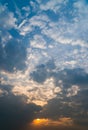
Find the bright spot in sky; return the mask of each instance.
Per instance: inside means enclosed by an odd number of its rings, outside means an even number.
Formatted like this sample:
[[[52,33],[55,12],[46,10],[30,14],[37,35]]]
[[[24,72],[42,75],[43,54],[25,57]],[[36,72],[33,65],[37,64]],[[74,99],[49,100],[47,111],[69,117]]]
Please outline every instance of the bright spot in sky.
[[[54,120],[43,118],[39,119],[41,118],[34,119],[31,125],[35,127],[39,127],[48,126],[70,126],[74,123],[73,122],[71,118],[69,118],[63,117],[65,118],[61,118],[58,120]]]
[[[41,126],[45,124],[46,123],[47,125],[48,119],[42,119],[36,118],[38,119],[34,119],[32,124],[36,126]]]
[[[39,117],[37,120],[38,121],[40,121]]]

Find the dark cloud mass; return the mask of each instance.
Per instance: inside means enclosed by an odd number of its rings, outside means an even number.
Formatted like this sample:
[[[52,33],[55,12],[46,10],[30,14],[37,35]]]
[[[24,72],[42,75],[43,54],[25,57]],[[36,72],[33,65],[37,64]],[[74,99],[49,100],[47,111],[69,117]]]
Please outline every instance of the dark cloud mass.
[[[36,70],[34,71],[30,74],[31,78],[33,78],[33,80],[38,81],[36,82],[42,83],[48,78],[51,76],[52,70],[54,70],[56,67],[54,63],[54,61],[50,60],[45,64],[42,64],[36,67]]]
[[[21,70],[25,67],[26,67],[25,61],[26,59],[26,48],[24,44],[17,40],[13,39],[9,41],[8,41],[5,46],[6,47],[2,47],[2,44],[0,47],[0,69],[5,70],[11,72],[17,69],[20,70]]]
[[[88,130],[88,67],[88,0],[0,0],[0,130]]]
[[[63,84],[63,85],[66,89],[72,86],[73,85],[80,85],[80,88],[82,85],[83,89],[85,87],[87,87],[88,83],[88,75],[85,71],[84,69],[79,68],[69,69],[65,69],[61,71],[58,70],[58,69],[55,71],[54,71],[56,67],[54,61],[49,61],[45,64],[42,64],[36,67],[35,71],[31,72],[30,77],[31,75],[31,78],[37,82],[42,83],[48,78],[53,77],[55,80],[55,84],[57,87],[60,83],[57,81],[62,80]]]
[[[30,125],[30,123],[35,117],[35,112],[37,112],[41,110],[41,107],[39,106],[34,105],[36,104],[26,104],[26,98],[21,96],[14,96],[14,95],[10,93],[9,95],[4,95],[0,97],[0,129],[7,130],[5,129],[10,130],[25,130],[26,128],[27,123],[29,123]]]

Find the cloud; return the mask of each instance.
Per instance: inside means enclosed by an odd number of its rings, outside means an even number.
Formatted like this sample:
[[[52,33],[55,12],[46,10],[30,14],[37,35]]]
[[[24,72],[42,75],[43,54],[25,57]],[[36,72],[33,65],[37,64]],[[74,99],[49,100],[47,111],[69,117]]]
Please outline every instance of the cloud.
[[[66,126],[64,127],[68,126],[72,126],[73,122],[71,118],[67,118],[63,117],[65,118],[61,118],[57,120],[53,120],[46,118],[47,119],[42,118],[33,120],[34,121],[30,124],[34,127],[36,127],[40,128],[45,127],[50,127],[48,126],[52,127],[50,126],[55,127],[57,127]]]
[[[0,21],[0,25],[2,29],[7,29],[7,30],[12,28],[16,28],[18,26],[16,24],[17,20],[14,15],[14,13],[9,11],[6,5],[2,6],[4,5],[0,5],[0,16],[1,20]]]
[[[26,39],[25,40],[26,44],[29,44],[29,47],[27,53],[28,58],[26,62],[28,65],[31,64],[31,66],[35,67],[43,62],[45,63],[50,59],[54,59],[57,66],[62,69],[67,68],[74,68],[76,67],[81,68],[85,68],[86,72],[87,70],[87,54],[88,56],[87,47],[87,27],[86,29],[87,23],[87,5],[85,5],[85,2],[79,1],[78,2],[72,1],[72,3],[69,1],[51,1],[51,0],[47,2],[36,1],[32,2],[32,0],[28,6],[22,6],[22,10],[26,9],[31,8],[31,12],[29,12],[29,15],[19,21],[19,24],[17,28],[18,29],[18,33],[22,36],[22,40]],[[11,39],[11,35],[9,32],[6,37],[3,36],[3,40],[1,40],[7,42],[7,39]],[[35,10],[32,12],[33,6],[37,2],[36,11]],[[46,6],[45,10],[39,7]],[[56,13],[52,11],[55,9],[57,8]],[[51,8],[46,5],[52,5]],[[81,11],[81,8],[83,8],[84,12]],[[69,6],[70,6],[72,10],[70,10]],[[58,19],[54,20],[52,20],[56,18]],[[75,50],[77,50],[76,53],[75,52],[74,54]],[[30,13],[33,13],[32,16]],[[15,17],[15,13],[13,16]],[[34,57],[38,57],[37,59]],[[58,10],[59,7],[59,12]]]
[[[9,11],[7,4],[1,5],[0,3],[0,18],[1,16],[0,25],[1,27],[0,32],[1,36],[0,34],[1,39],[0,46],[0,70],[2,70],[12,72],[17,69],[21,69],[19,70],[23,69],[26,64],[25,65],[26,54],[26,50],[25,45],[22,44],[25,44],[21,42],[23,41],[19,39],[21,38],[17,38],[15,35],[11,35],[15,32],[17,32],[14,30],[17,30],[17,18],[15,16],[14,12]]]
[[[33,32],[33,28],[29,25],[31,24],[25,23],[28,21],[24,20],[19,24],[18,28],[20,33],[20,35],[24,36],[31,32],[32,30]]]
[[[80,88],[77,86],[85,86],[85,88],[88,82],[87,81],[88,75],[85,71],[85,70],[80,68],[68,69],[58,70],[58,69],[54,61],[50,60],[52,61],[49,60],[46,64],[42,64],[36,67],[35,70],[30,73],[31,78],[35,81],[41,84],[42,83],[48,79],[49,78],[53,77],[55,81],[54,82],[56,85],[60,85],[59,81],[63,81],[61,82],[65,88],[72,87],[73,90],[74,88],[78,90]]]
[[[4,129],[10,130],[12,129],[15,130],[27,129],[26,128],[27,123],[30,123],[35,117],[35,112],[37,112],[41,110],[41,107],[37,106],[33,104],[27,104],[25,103],[26,99],[25,97],[19,96],[15,96],[12,94],[8,94],[10,95],[6,95],[2,97],[0,97],[0,116],[1,114],[0,119],[0,129],[6,130]]]
[[[39,8],[36,12],[36,14],[22,21],[22,23],[20,23],[19,32],[22,35],[27,38],[31,46],[27,49],[32,51],[28,55],[28,58],[31,54],[31,60],[29,60],[29,58],[27,62],[32,64],[32,66],[37,67],[35,66],[41,64],[42,61],[46,63],[46,60],[52,59],[52,57],[55,61],[58,67],[62,69],[67,68],[74,68],[76,67],[85,69],[87,72],[87,60],[84,59],[86,59],[88,54],[87,49],[88,45],[87,44],[87,28],[86,28],[84,23],[88,24],[87,23],[86,21],[84,22],[83,20],[87,20],[87,5],[85,5],[84,1],[83,3],[79,1],[78,3],[82,3],[83,9],[85,6],[85,10],[84,13],[80,12],[79,9],[77,2],[72,1],[72,3],[69,1],[63,1],[66,3],[62,4],[62,1],[58,2],[59,3],[61,7],[60,8],[56,15],[54,12],[45,11]],[[38,1],[39,3],[38,7],[39,6],[43,5],[46,6],[48,2],[49,3],[52,3],[54,2],[55,4],[52,4],[53,8],[56,6],[56,2],[57,1],[53,1],[45,2],[44,4]],[[38,43],[37,42],[39,38],[34,38],[37,36],[36,35],[43,38],[43,39],[39,40],[47,44],[46,45],[45,47],[43,44],[41,45]],[[55,21],[51,20],[57,15],[59,15],[57,20]],[[72,12],[68,7],[68,5],[71,6],[72,10]],[[38,58],[36,60],[36,54]],[[75,52],[74,54],[75,50],[77,50],[76,53]],[[57,6],[59,6],[58,3]],[[44,47],[45,49],[45,50],[43,49]],[[46,56],[44,55],[45,53],[46,55]],[[36,48],[35,50],[33,49]],[[61,13],[62,11],[62,15]],[[52,16],[53,14],[53,18]]]
[[[20,34],[24,36],[25,36],[35,30],[35,35],[37,33],[38,35],[39,28],[37,32],[36,31],[36,27],[40,28],[40,29],[44,28],[49,20],[47,16],[48,15],[43,15],[39,14],[41,15],[35,15],[29,19],[27,20],[23,20],[22,23],[24,23],[19,29]],[[42,20],[41,18],[42,16]],[[23,22],[24,21],[26,22]]]
[[[31,79],[33,78],[29,76],[29,72],[28,70],[23,72],[19,71],[15,71],[12,73],[10,73],[2,71],[1,76],[2,77],[1,80],[2,85],[6,85],[9,84],[13,86],[11,92],[15,95],[25,95],[27,97],[27,101],[28,103],[32,102],[34,103],[42,106],[46,104],[48,100],[52,99],[52,98],[56,97],[57,93],[61,93],[62,90],[60,86],[55,86],[54,79],[51,77],[47,77],[46,76],[44,80],[42,76],[40,75],[45,71],[45,68],[43,72],[39,74],[42,78],[42,81],[40,79],[38,83],[36,80],[36,76],[33,72],[33,76],[35,77],[35,80]],[[52,71],[50,70],[55,69],[55,66],[53,62],[51,60],[51,65],[49,61],[46,65],[48,71]],[[42,69],[42,64],[41,67]],[[47,75],[47,70],[46,73]],[[37,72],[36,73],[38,76]]]
[[[23,86],[16,86],[12,89],[12,93],[15,95],[24,95],[28,98],[27,102],[30,103],[30,102],[34,103],[38,105],[45,106],[43,105],[47,104],[47,101],[57,96],[58,95],[56,94],[61,92],[61,88],[58,86],[59,87],[55,87],[53,82],[54,82],[52,78],[48,79],[42,84],[37,83],[33,81],[29,81],[29,84],[26,85],[22,87]]]
[[[66,129],[71,130],[84,129],[86,130],[88,127],[88,106],[87,102],[88,94],[88,46],[87,42],[88,28],[88,5],[87,1],[61,0],[58,1],[54,0],[38,0],[21,2],[21,4],[19,0],[15,2],[16,3],[7,1],[7,3],[0,5],[0,16],[1,18],[0,23],[1,27],[0,32],[0,91],[0,114],[2,118],[0,121],[2,120],[1,129],[5,129],[7,128],[13,130],[25,129],[34,129],[36,128],[31,128],[30,123],[34,121],[35,122],[37,117],[45,120],[50,124],[47,128],[45,125],[42,129],[58,130],[58,129],[62,130]],[[50,126],[51,124],[59,122],[59,126],[63,122],[68,124],[71,120],[74,125],[65,128],[61,126],[57,127]],[[28,123],[28,128],[26,126]]]
[[[0,97],[2,97],[4,95],[8,94],[7,91],[4,90],[4,92],[1,88],[0,91]]]
[[[53,8],[57,6],[60,6],[59,12],[56,13],[61,16],[55,21],[51,20],[53,19],[51,15],[50,17],[48,10],[46,13],[44,10],[40,9],[37,10],[35,14],[30,17],[24,19],[20,22],[18,27],[19,33],[20,34],[24,36],[27,41],[29,40],[29,44],[31,41],[31,44],[30,49],[31,48],[37,45],[37,47],[36,51],[32,49],[32,55],[35,57],[36,54],[39,57],[37,61],[33,57],[32,63],[36,65],[40,64],[40,60],[42,60],[45,62],[50,58],[55,58],[55,59],[57,63],[56,63],[58,67],[62,65],[62,69],[66,68],[67,67],[81,67],[86,69],[87,71],[87,64],[85,59],[87,58],[87,40],[86,42],[87,29],[83,25],[87,24],[87,6],[85,3],[86,2],[79,2],[81,1],[76,2],[72,1],[71,5],[70,2],[71,1],[64,1],[62,4],[62,1],[57,2],[57,1],[51,2],[53,1],[45,2],[45,3],[37,1],[37,6],[46,6],[48,4],[53,6]],[[45,42],[39,44],[41,45],[36,44],[36,38],[33,38],[37,35],[43,38],[43,42],[44,40]],[[68,7],[68,5],[72,7],[72,14],[71,11]],[[74,51],[75,49],[78,50],[77,53],[76,52],[74,57]],[[85,11],[81,11],[81,7],[82,8],[84,9],[85,6]],[[73,48],[70,53],[69,52],[69,48]],[[42,47],[46,48],[48,49],[43,50],[42,51]],[[53,13],[53,17],[57,14]],[[41,49],[41,52],[37,51],[39,50],[37,49]],[[46,43],[45,47],[43,44],[44,43]],[[29,65],[30,61],[30,59],[28,62]],[[82,62],[84,64],[81,64],[81,60]],[[61,58],[58,56],[61,55]],[[47,56],[43,55],[46,54]],[[59,14],[63,13],[62,14],[62,15]],[[41,53],[41,57],[40,54],[40,52]],[[64,55],[61,54],[65,53],[64,54]],[[64,7],[65,9],[62,8]],[[85,20],[86,20],[86,21],[82,21]],[[82,28],[79,27],[81,26]],[[29,36],[31,35],[32,37]],[[68,60],[71,59],[70,61]],[[62,5],[63,3],[63,7]],[[65,13],[66,11],[66,15]],[[69,14],[69,18],[68,16]],[[41,18],[42,16],[42,20]]]
[[[20,43],[22,42],[14,39],[10,39],[12,40],[9,40],[5,46],[6,47],[2,47],[2,44],[0,47],[0,51],[1,49],[0,54],[1,52],[0,57],[0,65],[1,63],[0,69],[3,70],[11,72],[17,69],[21,70],[22,69],[26,66],[25,62],[26,58],[26,50],[25,45],[22,44],[24,43]]]
[[[37,115],[37,117],[44,118],[48,118],[53,120],[57,120],[61,118],[67,117],[68,118],[70,117],[73,121],[73,125],[74,123],[73,127],[73,129],[75,125],[77,127],[75,128],[76,130],[78,126],[79,128],[82,127],[82,130],[84,126],[87,127],[86,130],[88,127],[88,119],[87,106],[87,102],[86,100],[88,92],[86,92],[86,96],[82,90],[81,93],[76,96],[72,98],[67,98],[63,96],[63,98],[62,99],[58,98],[55,98],[49,101],[47,105],[44,106],[42,111],[38,113],[40,114]]]
[[[7,4],[2,5],[0,2],[0,16],[1,20],[0,21],[0,28],[1,26],[0,31],[0,40],[1,38],[0,44],[2,44],[3,48],[5,46],[8,41],[12,39],[12,35],[8,32],[13,29],[17,29],[17,19],[14,14],[13,12],[9,11]]]
[[[59,90],[56,92],[57,96],[52,98],[48,100],[46,105],[44,106],[42,111],[39,113],[38,117],[43,118],[58,119],[60,117],[70,117],[74,120],[78,120],[79,117],[81,121],[82,120],[82,116],[87,117],[88,113],[87,112],[87,103],[86,98],[87,100],[88,91],[87,84],[88,84],[87,80],[88,78],[88,74],[82,69],[78,69],[78,68],[76,69],[67,69],[60,71],[54,72],[56,71],[49,72],[48,70],[48,77],[46,79],[44,78],[45,82],[48,78],[49,77],[53,77],[54,79],[54,83],[55,89],[61,89],[61,92],[59,92]],[[37,81],[38,74],[36,77],[35,73],[35,79],[38,83],[43,84],[44,82],[44,81],[42,82]],[[40,70],[38,70],[38,72],[39,74]],[[42,66],[44,67],[43,64]],[[47,71],[47,66],[46,69]],[[40,74],[41,75],[44,73]],[[60,87],[55,87],[58,86]],[[39,68],[41,69],[41,67]],[[44,71],[45,73],[45,70]],[[37,74],[37,71],[36,72]]]
[[[67,2],[67,0],[64,1],[64,0],[59,0],[58,2],[56,0],[49,0],[48,2],[45,2],[43,3],[43,1],[41,2],[40,7],[41,10],[53,10],[54,12],[58,12],[60,7],[61,7],[62,2],[64,5]],[[43,3],[43,4],[42,3]]]
[[[13,86],[12,90],[11,90],[14,95],[25,95],[27,98],[27,103],[29,103],[31,102],[36,104],[39,105],[43,106],[48,103],[48,101],[53,99],[54,98],[64,99],[64,100],[68,98],[69,99],[73,97],[73,98],[77,96],[80,92],[86,89],[87,91],[87,79],[88,75],[84,70],[80,69],[65,69],[61,71],[57,69],[56,65],[55,65],[54,61],[50,61],[45,64],[42,64],[36,67],[35,70],[32,71],[32,69],[30,72],[29,68],[23,72],[22,71],[18,71],[13,73],[2,72],[1,75],[1,77],[4,77],[1,79],[1,83],[4,85],[9,84]]]
[[[77,95],[79,90],[80,90],[79,87],[79,86],[74,85],[66,91],[68,92],[67,97],[68,97]]]
[[[54,130],[77,130],[78,129],[83,130],[84,127],[85,129],[86,130],[87,130],[88,126],[81,126],[83,125],[80,126],[79,124],[75,124],[73,119],[69,117],[62,117],[57,120],[54,120],[46,118],[44,118],[34,119],[32,123],[31,124],[30,128],[32,129],[30,130],[35,130],[35,129],[39,130],[43,129],[42,130],[46,129],[47,130],[49,129]],[[29,129],[29,126],[28,127]]]
[[[43,38],[43,37],[39,35],[35,35],[33,40],[30,41],[30,46],[34,48],[45,49],[46,47],[46,42]]]

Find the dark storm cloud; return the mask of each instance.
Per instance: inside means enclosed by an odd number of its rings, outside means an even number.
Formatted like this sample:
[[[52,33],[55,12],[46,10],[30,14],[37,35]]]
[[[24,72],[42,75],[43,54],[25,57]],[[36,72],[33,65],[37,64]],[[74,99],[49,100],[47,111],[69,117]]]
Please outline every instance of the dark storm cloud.
[[[20,70],[24,68],[25,67],[26,67],[25,63],[26,57],[26,47],[22,42],[18,40],[12,39],[13,40],[9,40],[6,44],[5,47],[2,47],[2,45],[0,45],[0,68],[1,70],[5,70],[11,72],[15,70],[13,69],[17,69]]]
[[[35,117],[35,112],[37,112],[41,110],[41,107],[37,106],[33,104],[26,104],[26,98],[21,96],[14,96],[14,95],[10,93],[7,95],[1,96],[0,99],[0,129],[3,130],[23,130],[25,128],[26,130],[26,126],[28,122],[30,125],[30,123]]]

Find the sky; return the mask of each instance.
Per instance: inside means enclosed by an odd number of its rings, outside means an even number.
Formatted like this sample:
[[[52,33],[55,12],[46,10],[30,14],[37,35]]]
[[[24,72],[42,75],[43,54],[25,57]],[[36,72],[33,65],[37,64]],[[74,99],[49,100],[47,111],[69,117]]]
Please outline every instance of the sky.
[[[3,130],[66,130],[88,130],[88,0],[0,0],[0,129]]]

